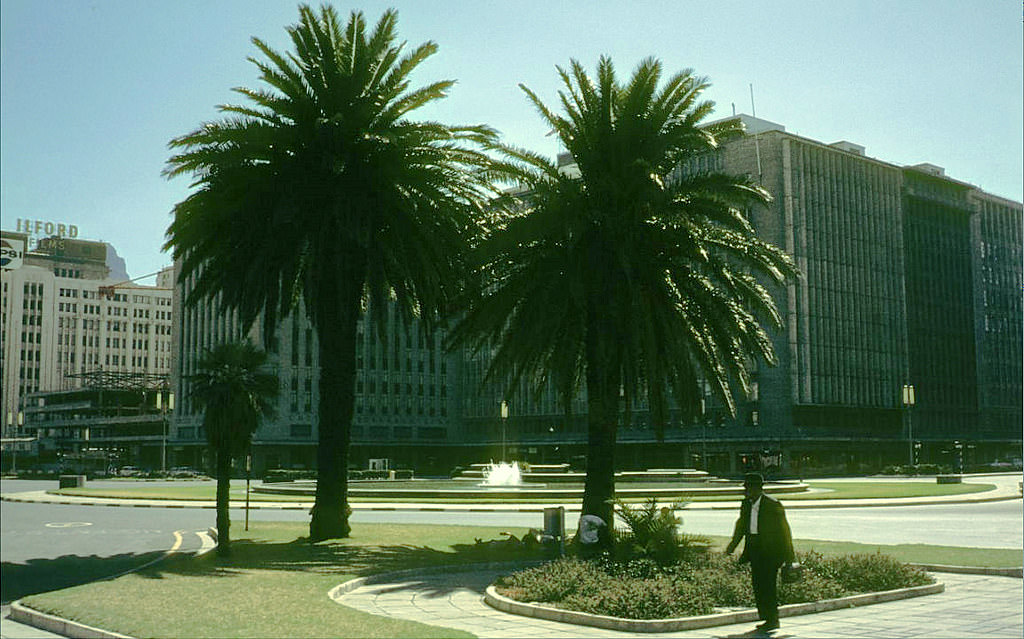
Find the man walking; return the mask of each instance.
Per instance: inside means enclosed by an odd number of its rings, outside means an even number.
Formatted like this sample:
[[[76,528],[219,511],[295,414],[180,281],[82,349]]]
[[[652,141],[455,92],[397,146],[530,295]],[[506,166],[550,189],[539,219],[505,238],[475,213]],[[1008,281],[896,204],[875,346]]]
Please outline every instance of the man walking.
[[[733,536],[726,549],[726,554],[731,554],[742,539],[746,540],[739,561],[751,563],[752,586],[759,616],[764,621],[756,629],[767,632],[779,628],[777,585],[778,571],[781,566],[791,564],[795,559],[790,530],[780,501],[763,493],[763,476],[751,472],[744,477],[744,498],[739,519],[736,523]]]

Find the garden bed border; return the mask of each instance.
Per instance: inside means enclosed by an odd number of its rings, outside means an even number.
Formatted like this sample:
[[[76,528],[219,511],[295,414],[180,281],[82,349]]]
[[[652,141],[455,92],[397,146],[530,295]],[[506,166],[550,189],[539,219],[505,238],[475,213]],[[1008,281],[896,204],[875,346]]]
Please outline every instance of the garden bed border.
[[[689,617],[651,620],[641,620],[599,615],[551,607],[546,605],[520,602],[503,596],[497,593],[495,586],[491,585],[485,591],[484,602],[502,612],[547,620],[623,631],[656,633],[687,630],[757,621],[759,617],[757,611],[753,609]],[[779,617],[787,617],[861,606],[941,593],[946,588],[942,582],[931,584],[879,592],[861,594],[812,602],[783,605],[779,607]]]

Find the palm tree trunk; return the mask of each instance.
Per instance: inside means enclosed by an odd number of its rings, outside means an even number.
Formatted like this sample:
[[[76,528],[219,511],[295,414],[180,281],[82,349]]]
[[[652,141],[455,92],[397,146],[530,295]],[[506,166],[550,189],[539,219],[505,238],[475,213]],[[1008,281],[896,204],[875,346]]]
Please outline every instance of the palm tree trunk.
[[[347,500],[347,474],[349,445],[354,408],[356,361],[355,347],[357,322],[359,318],[361,281],[360,287],[353,286],[339,295],[341,302],[333,306],[325,299],[318,316],[319,360],[320,367],[318,445],[317,455],[318,473],[316,493],[310,526],[310,541],[314,543],[328,539],[349,537],[351,529],[348,520],[350,510]]]
[[[588,437],[587,468],[581,514],[596,515],[605,521],[611,529],[614,525],[614,508],[612,503],[615,491],[615,457],[620,379],[614,332],[609,331],[608,320],[598,311],[591,311],[586,346],[587,369]]]
[[[231,466],[231,457],[225,444],[217,447],[216,454],[217,459],[216,464],[217,483],[216,496],[217,556],[222,557],[230,556],[230,513],[229,509]]]

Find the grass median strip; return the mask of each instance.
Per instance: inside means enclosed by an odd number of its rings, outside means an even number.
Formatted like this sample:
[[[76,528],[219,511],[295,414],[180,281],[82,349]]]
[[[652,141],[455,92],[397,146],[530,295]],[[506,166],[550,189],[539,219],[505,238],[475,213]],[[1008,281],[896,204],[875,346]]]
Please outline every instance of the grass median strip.
[[[355,577],[399,569],[525,558],[502,544],[475,544],[475,539],[498,539],[502,527],[395,524],[359,524],[350,539],[311,545],[304,539],[307,525],[295,522],[253,522],[248,533],[236,528],[232,559],[218,560],[213,553],[196,559],[171,560],[120,578],[27,597],[24,602],[32,608],[91,625],[139,637],[308,637],[312,636],[365,637],[458,637],[471,636],[454,630],[370,615],[331,602],[326,593],[336,585]],[[823,554],[868,553],[881,551],[902,561],[995,566],[1021,566],[1020,551],[1011,550],[909,545],[893,546],[797,540],[798,550],[816,550]],[[712,538],[718,548],[726,544],[726,536]],[[504,528],[518,535],[526,530]]]

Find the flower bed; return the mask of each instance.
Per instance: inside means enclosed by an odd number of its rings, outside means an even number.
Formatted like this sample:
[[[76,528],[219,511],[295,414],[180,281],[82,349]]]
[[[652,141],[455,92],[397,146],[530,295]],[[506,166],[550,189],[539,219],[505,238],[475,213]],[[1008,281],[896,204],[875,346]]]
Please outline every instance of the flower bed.
[[[659,619],[705,615],[733,608],[749,608],[754,606],[748,567],[721,553],[708,551],[689,554],[676,563],[664,565],[644,556],[616,562],[609,555],[588,561],[573,557],[560,559],[501,578],[496,585],[499,594],[521,602],[534,602],[587,613],[630,619]],[[780,583],[779,604],[810,602],[861,593],[884,591],[933,583],[933,579],[925,572],[881,554],[869,554],[828,557],[810,551],[797,557],[805,570],[797,581]]]

